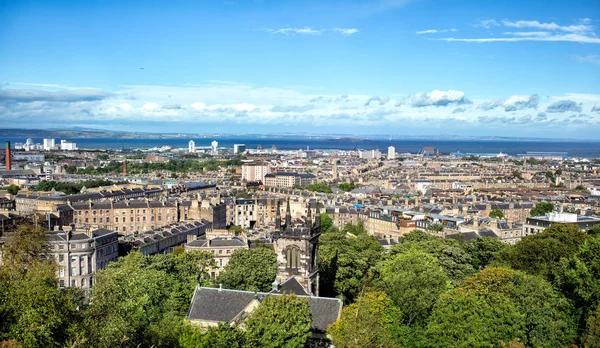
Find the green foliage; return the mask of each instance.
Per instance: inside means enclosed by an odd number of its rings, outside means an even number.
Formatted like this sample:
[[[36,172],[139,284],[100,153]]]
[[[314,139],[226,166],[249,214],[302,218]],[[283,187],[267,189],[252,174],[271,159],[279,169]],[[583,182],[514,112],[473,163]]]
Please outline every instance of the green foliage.
[[[244,232],[244,229],[240,226],[235,225],[231,225],[228,229],[228,230],[236,235],[236,236]]]
[[[440,295],[450,287],[449,280],[434,256],[421,251],[414,249],[405,253],[397,254],[382,262],[380,268],[381,283],[382,287],[402,312],[402,323],[407,325],[424,324],[430,313],[433,306]]]
[[[584,347],[600,347],[600,304],[596,309],[594,315],[590,316],[587,321],[587,325],[585,334],[583,337],[582,343],[584,344]]]
[[[434,224],[430,224],[427,229],[430,231],[435,232],[442,232],[444,228],[444,225],[440,223],[432,223]]]
[[[135,347],[139,345],[150,346],[169,346],[178,340],[178,327],[188,308],[195,287],[199,278],[207,278],[206,270],[214,266],[211,255],[207,253],[177,253],[146,257],[138,252],[132,252],[128,256],[110,264],[107,269],[97,273],[92,291],[93,300],[89,310],[86,314],[86,326],[89,330],[88,337],[98,347]]]
[[[588,234],[592,236],[596,237],[600,236],[600,224],[597,224],[593,226],[593,227],[588,230]]]
[[[489,265],[495,259],[497,254],[502,251],[510,247],[506,244],[497,239],[489,237],[477,237],[477,238],[461,244],[461,246],[471,257],[471,264],[475,270],[483,269]]]
[[[33,190],[38,191],[50,191],[53,189],[57,191],[63,192],[66,194],[74,194],[79,193],[84,186],[87,188],[93,188],[103,186],[108,186],[121,183],[122,182],[114,182],[109,180],[96,179],[85,181],[77,184],[62,182],[41,180],[37,187]]]
[[[359,221],[357,224],[348,223],[343,227],[341,232],[344,233],[349,233],[353,235],[358,236],[362,234],[366,234],[367,232],[366,228],[363,221]]]
[[[542,232],[525,237],[503,256],[513,268],[525,271],[531,274],[539,274],[549,278],[554,273],[561,258],[568,257],[576,252],[583,241],[591,237],[580,231],[576,225],[555,224]]]
[[[320,214],[321,226],[321,233],[325,233],[330,232],[333,226],[333,219],[326,213],[322,213]]]
[[[74,309],[82,302],[81,293],[76,290],[57,289],[56,264],[47,260],[49,248],[47,241],[46,231],[40,227],[28,224],[23,224],[17,227],[16,233],[7,236],[3,250],[3,261],[0,267],[0,341],[14,339],[18,345],[26,347],[59,347],[67,340],[70,333],[69,326],[77,321],[77,314]]]
[[[582,185],[578,185],[577,187],[576,185],[575,191],[586,194],[590,194],[590,192],[586,187]]]
[[[338,187],[340,190],[347,192],[349,192],[353,190],[359,186],[354,183],[355,182],[351,182],[349,183],[346,182],[339,184]]]
[[[358,294],[363,286],[369,282],[368,275],[369,271],[377,262],[381,257],[383,253],[383,249],[375,237],[365,234],[361,234],[354,238],[348,238],[345,233],[332,231],[321,236],[319,242],[319,254],[318,259],[320,282],[320,296],[333,297],[340,295],[348,302],[351,302]]]
[[[600,238],[597,237],[583,242],[575,254],[561,259],[558,268],[553,274],[554,278],[553,282],[562,292],[568,298],[573,302],[577,309],[576,315],[579,326],[579,331],[584,332],[587,317],[591,315],[591,311],[600,304]]]
[[[20,188],[19,186],[12,184],[5,188],[9,194],[13,195],[17,195],[18,191],[19,193]]]
[[[512,172],[512,176],[517,179],[523,180],[524,179],[521,172],[519,170],[515,170]]]
[[[494,209],[493,211],[492,209],[489,215],[490,218],[502,219],[506,218],[505,217],[503,213],[502,210],[498,209]]]
[[[530,216],[542,216],[554,210],[554,206],[552,203],[546,202],[540,202],[536,204],[534,208],[532,208],[530,212]]]
[[[343,308],[340,319],[334,323],[329,327],[327,332],[332,338],[332,342],[335,347],[346,348],[358,348],[362,347],[366,348],[391,347],[397,346],[398,332],[406,328],[401,326],[401,313],[391,300],[384,292],[377,291],[375,292],[368,292],[363,295],[358,297],[354,303]]]
[[[330,193],[334,192],[332,190],[327,184],[323,183],[316,182],[314,183],[303,187],[303,189],[314,192],[326,193]]]
[[[276,255],[272,249],[267,247],[259,247],[248,249],[238,249],[232,253],[231,257],[223,272],[220,275],[218,280],[224,288],[232,289],[254,291],[267,291],[271,290],[272,284],[276,277],[277,272]]]
[[[443,239],[426,233],[420,230],[415,230],[401,238],[400,243],[391,248],[391,255],[406,253],[412,250],[418,250],[434,256],[453,286],[457,286],[467,277],[476,272],[472,265],[472,260],[470,255],[462,248],[458,242],[450,239]]]
[[[232,327],[226,324],[221,323],[216,327],[210,327],[204,332],[197,328],[190,325],[185,325],[179,338],[179,344],[181,348],[240,348],[245,346],[245,333],[237,327]]]
[[[451,341],[461,342],[462,346],[478,346],[505,343],[517,338],[527,346],[544,347],[568,346],[574,340],[574,323],[570,315],[572,308],[570,303],[546,281],[542,277],[529,275],[522,272],[499,268],[488,268],[465,280],[461,287],[454,290],[443,296],[436,306],[427,328],[428,346],[444,346]]]
[[[303,347],[310,333],[312,318],[312,313],[309,308],[307,299],[302,299],[292,294],[293,295],[275,295],[266,297],[262,302],[262,304],[255,309],[248,319],[246,323],[247,330],[246,335],[249,346],[254,347]]]

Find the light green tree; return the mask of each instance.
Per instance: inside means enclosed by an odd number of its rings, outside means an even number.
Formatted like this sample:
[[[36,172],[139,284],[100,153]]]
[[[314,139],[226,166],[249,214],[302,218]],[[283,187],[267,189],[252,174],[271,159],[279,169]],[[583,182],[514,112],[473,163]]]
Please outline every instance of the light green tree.
[[[275,252],[270,248],[264,247],[259,247],[248,249],[239,249],[233,252],[230,259],[223,272],[218,279],[224,288],[253,291],[269,291],[275,278],[277,273],[276,256]]]

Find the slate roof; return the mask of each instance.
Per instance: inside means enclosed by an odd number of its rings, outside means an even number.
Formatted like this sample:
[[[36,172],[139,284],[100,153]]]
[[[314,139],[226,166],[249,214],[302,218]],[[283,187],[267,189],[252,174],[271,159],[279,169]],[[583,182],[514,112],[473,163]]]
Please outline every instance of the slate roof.
[[[187,317],[190,320],[201,320],[225,322],[230,322],[254,299],[261,301],[267,296],[280,296],[276,293],[271,293],[244,291],[214,288],[198,287],[195,290]],[[309,307],[312,312],[313,316],[311,328],[314,332],[325,332],[328,326],[338,319],[342,305],[341,300],[334,298],[316,297],[298,296],[301,298],[308,298]]]
[[[310,295],[305,289],[298,281],[294,276],[285,281],[284,283],[280,284],[277,290],[273,290],[269,293],[274,294],[284,294],[284,293],[288,294],[293,293],[299,296],[308,296]]]

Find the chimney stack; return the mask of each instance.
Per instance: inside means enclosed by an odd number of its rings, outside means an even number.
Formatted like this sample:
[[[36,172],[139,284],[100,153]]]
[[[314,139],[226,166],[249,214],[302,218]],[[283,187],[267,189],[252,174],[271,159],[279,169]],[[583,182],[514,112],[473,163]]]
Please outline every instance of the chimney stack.
[[[10,141],[6,141],[6,152],[5,157],[6,169],[7,171],[11,171],[11,145]]]
[[[123,162],[123,177],[126,177],[127,175],[127,162],[126,158]]]

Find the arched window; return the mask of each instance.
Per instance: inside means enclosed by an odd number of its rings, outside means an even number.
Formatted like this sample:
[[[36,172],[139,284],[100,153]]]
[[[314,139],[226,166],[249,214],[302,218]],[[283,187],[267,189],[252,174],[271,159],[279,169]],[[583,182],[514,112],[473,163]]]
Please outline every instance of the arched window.
[[[286,268],[292,269],[296,269],[297,270],[300,266],[300,250],[297,248],[288,248],[285,253],[286,257]]]

